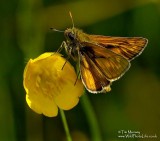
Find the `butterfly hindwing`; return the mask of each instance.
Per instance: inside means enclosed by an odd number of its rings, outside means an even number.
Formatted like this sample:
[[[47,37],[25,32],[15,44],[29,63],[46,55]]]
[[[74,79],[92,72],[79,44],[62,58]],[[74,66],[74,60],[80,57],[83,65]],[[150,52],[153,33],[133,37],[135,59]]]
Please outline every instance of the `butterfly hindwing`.
[[[91,68],[94,69],[98,69],[98,71],[102,73],[106,79],[110,81],[114,81],[118,79],[128,70],[130,66],[130,62],[122,56],[119,55],[107,49],[97,45],[90,43],[85,43],[86,46],[82,47],[80,50],[81,54],[84,55],[85,59],[85,61],[90,63],[92,66]],[[91,62],[92,59],[92,63],[89,62]]]
[[[106,91],[105,88],[110,87],[110,81],[106,79],[106,78],[95,64],[87,55],[85,52],[80,52],[80,69],[82,82],[83,82],[87,90],[93,93],[105,92]]]

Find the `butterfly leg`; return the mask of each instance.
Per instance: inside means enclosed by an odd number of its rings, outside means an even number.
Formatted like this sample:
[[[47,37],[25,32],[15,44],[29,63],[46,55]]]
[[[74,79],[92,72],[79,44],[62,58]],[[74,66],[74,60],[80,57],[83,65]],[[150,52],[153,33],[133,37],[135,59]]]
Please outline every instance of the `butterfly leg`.
[[[66,59],[65,63],[63,64],[62,69],[62,71],[64,67],[67,62],[70,58],[70,57],[69,55]]]
[[[57,51],[59,53],[64,47],[66,51],[68,47],[65,41],[63,41],[61,45]],[[65,63],[63,65],[61,70],[63,70],[65,65],[70,58],[70,55],[68,55],[68,57],[66,59]]]
[[[77,82],[78,78],[80,78],[80,70],[78,70],[78,72],[74,85],[75,86]]]
[[[65,41],[63,41],[60,46],[56,52],[57,53],[61,52],[63,48],[67,48],[65,47],[67,46]]]

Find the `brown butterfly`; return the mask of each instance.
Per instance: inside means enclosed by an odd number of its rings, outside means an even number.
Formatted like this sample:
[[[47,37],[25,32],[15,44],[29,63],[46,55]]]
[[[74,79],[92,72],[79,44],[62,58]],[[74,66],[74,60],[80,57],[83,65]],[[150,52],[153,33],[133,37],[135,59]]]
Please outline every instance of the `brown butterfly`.
[[[64,33],[66,39],[67,40],[62,42],[62,47],[65,47],[66,52],[68,53],[69,57],[71,57],[75,60],[78,60],[80,65],[80,72],[82,81],[87,90],[92,93],[102,93],[110,91],[110,86],[112,82],[119,79],[130,67],[130,61],[134,59],[136,57],[141,54],[148,42],[146,38],[138,37],[116,37],[97,35],[90,35],[85,33],[81,30],[74,27],[73,19],[71,13],[70,14],[72,20],[73,26],[73,27],[65,30]]]

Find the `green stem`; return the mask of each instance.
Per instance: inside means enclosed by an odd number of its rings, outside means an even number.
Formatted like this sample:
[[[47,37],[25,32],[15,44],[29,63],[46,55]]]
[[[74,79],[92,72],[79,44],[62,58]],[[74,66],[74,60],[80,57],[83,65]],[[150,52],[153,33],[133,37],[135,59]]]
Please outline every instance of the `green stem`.
[[[60,108],[60,113],[62,121],[64,127],[65,133],[66,131],[67,141],[72,141],[72,140],[69,129],[68,125],[64,111],[61,109]]]
[[[102,139],[100,131],[96,117],[95,113],[91,104],[87,95],[86,94],[85,92],[84,94],[81,98],[81,103],[83,107],[85,113],[87,117],[88,122],[90,127],[91,137],[92,135],[92,141],[102,141]]]

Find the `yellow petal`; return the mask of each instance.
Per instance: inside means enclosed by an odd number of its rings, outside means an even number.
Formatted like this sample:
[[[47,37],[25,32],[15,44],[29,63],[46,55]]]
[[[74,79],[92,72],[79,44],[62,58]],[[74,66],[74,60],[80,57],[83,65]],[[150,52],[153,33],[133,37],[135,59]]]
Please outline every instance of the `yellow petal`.
[[[79,98],[83,92],[83,87],[82,82],[78,80],[75,86],[74,85],[76,78],[77,77],[73,67],[67,62],[62,71],[62,68],[66,60],[62,58],[60,54],[56,53],[44,53],[37,58],[33,60],[31,58],[27,65],[24,72],[24,82],[23,80],[25,90],[26,90],[27,95],[26,96],[26,100],[30,108],[34,110],[34,111],[38,113],[42,113],[47,116],[56,116],[58,112],[57,104],[60,108],[66,110],[73,108],[78,102]]]
[[[58,108],[56,104],[51,100],[47,99],[45,96],[41,95],[37,95],[33,93],[28,93],[26,96],[26,100],[29,107],[34,111],[39,114],[44,114],[45,116],[52,117],[57,116],[58,112]]]
[[[68,83],[68,84],[66,83],[63,88],[59,95],[58,94],[55,98],[55,102],[58,106],[60,108],[64,110],[68,110],[74,107],[78,104],[79,100],[79,98],[83,93],[83,85],[82,85],[80,80],[78,80],[76,84],[76,86],[72,85],[74,83]]]
[[[58,74],[60,83],[59,81],[59,89],[61,89],[57,95],[54,95],[54,97],[55,101],[58,106],[59,107],[64,110],[68,110],[72,108],[77,105],[78,101],[79,103],[79,98],[83,93],[84,86],[82,84],[81,80],[78,80],[76,81],[76,77],[77,77],[73,67],[68,63],[64,66],[64,69],[59,71]],[[74,83],[76,82],[76,84]]]

